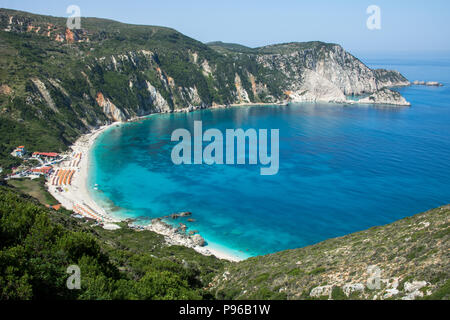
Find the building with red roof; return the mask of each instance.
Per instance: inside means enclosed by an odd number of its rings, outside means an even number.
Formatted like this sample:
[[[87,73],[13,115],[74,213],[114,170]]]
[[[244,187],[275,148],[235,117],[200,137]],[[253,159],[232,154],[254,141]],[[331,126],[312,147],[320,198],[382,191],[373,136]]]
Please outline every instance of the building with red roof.
[[[36,173],[49,174],[49,173],[52,169],[52,167],[48,166],[47,167],[35,168],[31,169],[32,172]]]
[[[12,156],[21,158],[25,155],[26,151],[24,146],[20,146],[16,148],[11,154]]]
[[[59,154],[58,153],[50,152],[34,152],[32,156],[34,158],[40,157],[55,158],[59,156]]]

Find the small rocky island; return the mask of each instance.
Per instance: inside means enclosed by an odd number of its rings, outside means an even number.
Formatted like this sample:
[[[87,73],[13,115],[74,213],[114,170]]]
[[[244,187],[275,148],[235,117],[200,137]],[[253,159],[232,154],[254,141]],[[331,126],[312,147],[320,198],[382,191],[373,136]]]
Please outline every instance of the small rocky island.
[[[439,87],[443,86],[443,84],[435,81],[424,81],[414,80],[416,81],[412,82],[413,85],[417,85],[430,86],[434,86]]]

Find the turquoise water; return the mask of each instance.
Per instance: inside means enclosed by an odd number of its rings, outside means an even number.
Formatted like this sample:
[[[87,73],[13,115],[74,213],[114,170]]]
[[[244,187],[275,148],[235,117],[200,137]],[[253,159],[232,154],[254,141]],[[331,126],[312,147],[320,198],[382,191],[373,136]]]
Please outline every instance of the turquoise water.
[[[224,110],[206,110],[185,114],[153,115],[142,121],[111,128],[98,138],[93,149],[88,183],[94,197],[122,217],[139,218],[144,224],[148,219],[182,211],[191,211],[196,222],[186,222],[191,230],[199,230],[209,243],[223,246],[243,257],[258,255],[313,244],[323,240],[391,222],[450,202],[450,62],[428,63],[388,61],[364,61],[372,66],[394,68],[402,72],[411,80],[437,80],[447,85],[440,88],[414,86],[398,90],[412,103],[412,108],[363,105],[297,104],[286,106],[237,107]],[[193,129],[193,120],[202,120],[204,129],[263,128],[280,130],[280,170],[276,176],[260,176],[259,166],[247,165],[173,165],[170,156],[174,143],[170,141],[171,132],[178,128]],[[98,183],[98,192],[92,188]]]

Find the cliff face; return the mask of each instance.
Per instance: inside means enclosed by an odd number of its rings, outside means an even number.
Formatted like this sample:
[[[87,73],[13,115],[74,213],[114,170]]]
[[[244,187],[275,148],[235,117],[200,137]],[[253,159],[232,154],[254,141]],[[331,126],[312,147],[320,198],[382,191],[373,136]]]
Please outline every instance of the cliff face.
[[[0,84],[10,88],[15,95],[7,99],[5,95],[1,96],[2,114],[13,121],[23,120],[38,123],[45,120],[57,123],[55,135],[63,137],[68,143],[79,133],[112,121],[124,121],[131,118],[157,112],[169,112],[237,103],[322,101],[327,102],[347,102],[347,95],[373,94],[384,87],[407,85],[408,81],[397,72],[384,70],[372,70],[338,45],[319,42],[282,44],[253,49],[242,46],[217,43],[210,47],[168,28],[145,26],[131,26],[108,20],[82,18],[82,30],[67,30],[66,19],[36,15],[10,10],[0,9],[0,38],[3,44],[1,66],[6,72],[1,75]],[[402,100],[384,93],[382,99],[374,99],[383,103],[404,104]],[[39,124],[46,131],[46,126]]]
[[[386,87],[404,86],[409,85],[409,81],[396,71],[382,70],[371,70],[359,60],[346,51],[339,45],[316,42],[310,43],[296,43],[260,48],[257,60],[266,67],[272,70],[280,70],[285,77],[284,86],[291,101],[295,102],[312,101],[335,102],[347,102],[346,96],[356,96],[369,93],[374,93]],[[397,100],[393,100],[387,100],[390,104],[397,104]],[[271,50],[276,52],[271,54]]]

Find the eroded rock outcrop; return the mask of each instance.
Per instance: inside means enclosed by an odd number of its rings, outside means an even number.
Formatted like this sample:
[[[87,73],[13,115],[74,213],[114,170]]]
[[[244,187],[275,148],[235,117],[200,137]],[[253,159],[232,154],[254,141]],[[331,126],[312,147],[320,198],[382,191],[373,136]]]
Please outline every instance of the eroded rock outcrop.
[[[1,95],[5,95],[7,96],[11,95],[13,91],[12,90],[8,85],[4,84],[3,84],[1,85],[0,86],[0,93]]]
[[[103,108],[103,111],[106,116],[113,121],[125,121],[127,118],[123,112],[117,107],[107,98],[104,97],[103,93],[99,92],[96,97],[96,101],[99,106]]]
[[[157,112],[169,111],[170,107],[168,103],[162,96],[156,88],[147,81],[146,80],[147,89],[149,92],[151,96],[151,101],[153,104]]]
[[[40,79],[36,78],[32,78],[31,80],[45,101],[48,107],[54,111],[54,112],[59,113],[59,111],[56,106],[50,94],[45,85]]]
[[[145,227],[148,230],[155,232],[164,236],[167,243],[171,245],[180,245],[192,248],[205,246],[205,241],[201,235],[197,233],[193,234],[186,234],[185,231],[179,229],[172,226],[165,222],[160,219],[152,219],[151,224]]]
[[[379,90],[367,97],[362,99],[358,100],[359,103],[378,104],[396,105],[401,106],[410,106],[411,104],[403,97],[398,92],[385,88]]]

